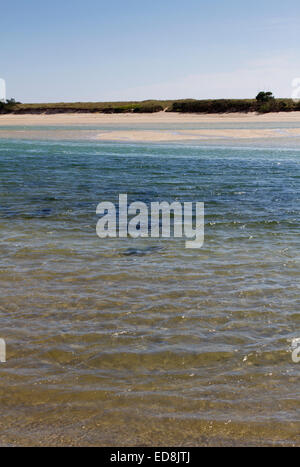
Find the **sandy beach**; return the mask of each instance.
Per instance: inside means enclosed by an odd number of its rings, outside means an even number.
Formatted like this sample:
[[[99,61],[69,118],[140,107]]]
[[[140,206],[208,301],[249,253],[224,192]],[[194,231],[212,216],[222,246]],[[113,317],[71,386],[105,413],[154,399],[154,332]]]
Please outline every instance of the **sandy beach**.
[[[168,112],[158,112],[147,114],[130,113],[118,114],[87,113],[41,114],[8,114],[0,115],[0,126],[15,125],[95,125],[127,123],[129,124],[138,123],[162,123],[222,123],[229,122],[236,123],[240,121],[244,123],[275,122],[299,122],[300,127],[300,112],[284,112],[260,114],[252,113],[203,114],[184,114]]]

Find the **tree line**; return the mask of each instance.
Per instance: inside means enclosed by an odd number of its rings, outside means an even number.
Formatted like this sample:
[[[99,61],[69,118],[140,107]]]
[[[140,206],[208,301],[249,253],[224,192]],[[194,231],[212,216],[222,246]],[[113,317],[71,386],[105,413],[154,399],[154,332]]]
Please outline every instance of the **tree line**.
[[[169,100],[153,100],[125,102],[96,102],[58,103],[22,104],[12,99],[0,103],[0,113],[34,114],[53,113],[131,113],[153,113],[161,111],[183,113],[205,113],[203,114],[242,112],[240,113],[256,112],[260,113],[279,112],[300,111],[300,103],[292,99],[275,98],[271,91],[262,91],[257,94],[256,99],[203,99],[199,100],[193,99]]]

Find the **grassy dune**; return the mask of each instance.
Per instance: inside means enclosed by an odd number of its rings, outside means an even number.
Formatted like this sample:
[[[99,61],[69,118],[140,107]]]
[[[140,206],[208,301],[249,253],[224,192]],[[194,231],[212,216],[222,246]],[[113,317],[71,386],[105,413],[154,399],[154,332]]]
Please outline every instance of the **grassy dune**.
[[[5,103],[0,103],[0,113],[5,114],[9,113],[20,114],[45,114],[68,113],[152,113],[162,111],[184,113],[194,113],[211,114],[209,113],[256,112],[261,113],[289,111],[300,111],[300,103],[296,103],[291,99],[274,99],[268,102],[259,102],[255,99],[214,99],[204,100],[187,99],[183,100],[154,100],[119,102],[99,102],[47,103],[25,104],[11,102]]]

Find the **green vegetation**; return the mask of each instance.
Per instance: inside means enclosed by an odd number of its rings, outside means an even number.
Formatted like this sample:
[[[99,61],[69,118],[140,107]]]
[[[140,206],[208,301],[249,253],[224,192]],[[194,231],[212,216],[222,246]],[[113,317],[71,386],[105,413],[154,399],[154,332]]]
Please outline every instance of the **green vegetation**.
[[[300,103],[297,103],[291,99],[276,99],[271,92],[262,92],[257,95],[256,99],[226,99],[204,100],[197,100],[175,101],[169,109],[169,111],[185,113],[220,113],[241,112],[245,113],[250,112],[266,113],[271,112],[279,112],[300,111]]]
[[[251,112],[265,113],[272,112],[279,112],[300,111],[300,104],[290,99],[276,99],[271,92],[267,92],[261,91],[256,97],[256,99],[215,99],[197,100],[193,99],[179,100],[153,100],[122,102],[98,102],[52,103],[30,104],[21,104],[12,99],[4,103],[0,101],[0,113],[31,114],[79,113],[126,113],[130,112],[135,113],[152,113],[162,111],[182,113],[202,113],[206,114],[240,112],[244,113]]]
[[[0,113],[31,114],[40,114],[44,113],[48,114],[61,113],[126,113],[130,112],[151,113],[161,111],[172,105],[172,101],[160,101],[152,100],[124,102],[86,102],[64,103],[52,103],[30,104],[23,104],[17,103],[11,100],[6,103],[0,103]]]
[[[275,98],[272,92],[266,92],[262,91],[257,94],[256,99],[258,102],[263,103],[271,101],[275,99]]]
[[[0,101],[0,114],[2,113],[6,113],[13,112],[17,105],[21,104],[17,102],[16,103],[15,99],[7,99],[9,100],[5,101],[6,102]]]
[[[256,101],[253,99],[217,99],[213,100],[195,100],[179,101],[175,101],[172,106],[169,110],[174,112],[191,113],[217,113],[240,112],[254,112],[257,110]]]
[[[297,103],[291,99],[277,99],[273,98],[263,102],[258,105],[257,111],[260,113],[276,112],[280,112],[299,111],[300,109],[300,104],[299,102]]]

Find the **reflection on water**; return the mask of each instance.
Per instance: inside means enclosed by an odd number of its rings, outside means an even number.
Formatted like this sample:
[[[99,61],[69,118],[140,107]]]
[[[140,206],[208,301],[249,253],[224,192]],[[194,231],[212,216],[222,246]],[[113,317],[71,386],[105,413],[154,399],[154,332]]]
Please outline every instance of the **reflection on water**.
[[[0,333],[7,343],[7,363],[0,366],[1,444],[187,445],[299,444],[299,365],[292,362],[289,347],[291,339],[299,336],[299,274],[299,150],[183,146],[102,144],[93,142],[25,141],[3,140],[0,144],[1,197],[0,202],[1,255],[0,260]],[[119,193],[128,193],[128,201],[204,201],[206,206],[206,234],[204,247],[200,251],[184,249],[184,239],[98,239],[95,230],[97,219],[95,208],[101,200],[117,202]]]

